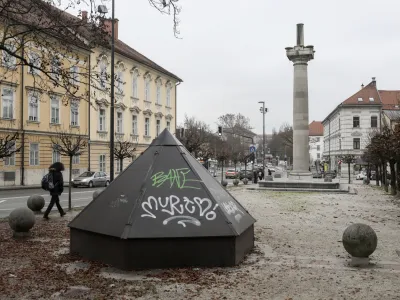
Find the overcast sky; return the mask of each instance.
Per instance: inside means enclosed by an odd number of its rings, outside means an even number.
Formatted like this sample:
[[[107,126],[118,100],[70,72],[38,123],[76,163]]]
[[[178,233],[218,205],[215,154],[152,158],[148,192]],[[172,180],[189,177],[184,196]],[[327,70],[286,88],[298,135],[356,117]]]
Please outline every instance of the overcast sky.
[[[161,15],[144,0],[116,0],[116,16],[119,20],[119,38],[160,65],[179,76],[185,81],[178,87],[178,124],[182,122],[185,114],[196,117],[216,128],[217,117],[226,113],[241,113],[250,118],[255,132],[262,133],[262,115],[259,111],[258,101],[266,101],[269,112],[266,116],[266,132],[271,132],[273,127],[278,128],[284,122],[292,123],[293,66],[286,56],[285,47],[294,46],[296,39],[296,23],[305,23],[305,45],[314,45],[316,51],[314,60],[309,63],[309,120],[322,120],[341,102],[356,92],[362,83],[368,84],[375,75],[379,89],[400,89],[399,73],[400,69],[400,19],[399,14],[400,4],[399,0],[340,0],[332,1],[310,0],[288,0],[284,1],[270,0],[180,0],[182,8],[180,29],[182,39],[176,39],[173,34],[171,17]]]

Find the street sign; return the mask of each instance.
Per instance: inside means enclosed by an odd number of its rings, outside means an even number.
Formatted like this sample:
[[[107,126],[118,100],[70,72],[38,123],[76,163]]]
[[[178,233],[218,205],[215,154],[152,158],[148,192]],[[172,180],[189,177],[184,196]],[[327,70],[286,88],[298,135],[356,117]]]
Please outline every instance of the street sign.
[[[256,147],[254,145],[250,145],[249,149],[250,153],[252,153],[256,151]]]

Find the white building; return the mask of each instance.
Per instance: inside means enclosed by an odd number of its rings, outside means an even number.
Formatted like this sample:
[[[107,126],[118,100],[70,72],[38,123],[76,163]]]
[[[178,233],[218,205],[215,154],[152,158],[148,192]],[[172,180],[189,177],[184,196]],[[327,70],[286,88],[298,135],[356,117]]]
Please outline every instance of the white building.
[[[369,143],[371,135],[374,131],[379,131],[381,122],[382,110],[382,100],[376,86],[375,77],[371,82],[360,90],[337,106],[322,122],[324,129],[324,148],[323,157],[330,165],[330,170],[338,170],[338,163],[340,155],[352,154],[360,157]],[[342,176],[346,176],[347,165],[342,164]]]
[[[324,128],[322,122],[318,121],[314,121],[309,124],[309,145],[310,165],[314,165],[316,161],[318,161],[322,160],[323,151],[324,147]]]

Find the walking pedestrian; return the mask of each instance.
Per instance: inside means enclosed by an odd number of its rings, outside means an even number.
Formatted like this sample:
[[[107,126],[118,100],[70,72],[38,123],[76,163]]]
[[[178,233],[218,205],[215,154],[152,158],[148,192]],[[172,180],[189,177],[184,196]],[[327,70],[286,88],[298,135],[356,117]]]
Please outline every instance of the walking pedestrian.
[[[61,172],[64,171],[64,165],[60,162],[56,162],[49,167],[49,173],[51,176],[49,177],[52,182],[54,187],[50,190],[49,191],[51,196],[51,200],[44,214],[43,218],[48,220],[49,218],[48,216],[54,205],[55,204],[60,214],[60,216],[64,216],[66,214],[63,210],[60,204],[59,196],[63,193],[64,187],[64,185],[63,176]]]

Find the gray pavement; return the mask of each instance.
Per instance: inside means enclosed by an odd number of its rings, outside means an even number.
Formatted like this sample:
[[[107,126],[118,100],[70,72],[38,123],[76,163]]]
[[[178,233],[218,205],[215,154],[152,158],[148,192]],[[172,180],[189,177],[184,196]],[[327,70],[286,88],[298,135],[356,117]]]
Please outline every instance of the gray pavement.
[[[49,203],[50,199],[49,193],[41,189],[23,189],[19,190],[0,190],[0,218],[4,218],[8,216],[13,209],[20,207],[27,207],[27,200],[30,195],[42,195],[45,200],[45,208],[41,211],[44,211]],[[72,188],[72,207],[78,207],[85,206],[91,202],[92,198],[93,192],[98,189],[103,189],[101,188]],[[68,209],[68,188],[63,189],[65,192],[61,195],[60,200],[61,205],[64,209]],[[52,212],[53,214],[57,209],[54,205]]]

